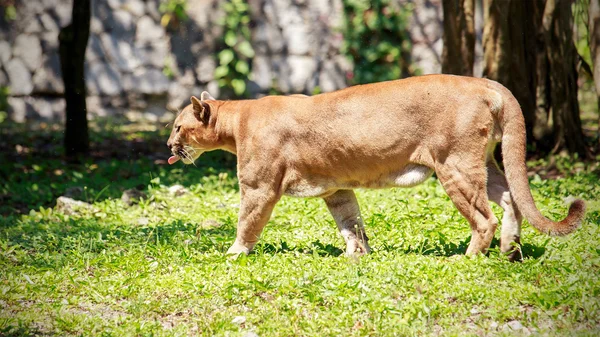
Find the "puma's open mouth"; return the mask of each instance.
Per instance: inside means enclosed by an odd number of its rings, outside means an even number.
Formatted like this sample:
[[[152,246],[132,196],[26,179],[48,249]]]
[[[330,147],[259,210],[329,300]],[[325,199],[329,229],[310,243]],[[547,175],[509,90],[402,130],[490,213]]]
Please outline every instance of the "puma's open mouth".
[[[176,149],[168,159],[168,164],[172,165],[177,162],[181,160],[185,164],[194,164],[195,160],[204,152],[202,149],[198,148],[191,147],[187,147],[181,148]]]

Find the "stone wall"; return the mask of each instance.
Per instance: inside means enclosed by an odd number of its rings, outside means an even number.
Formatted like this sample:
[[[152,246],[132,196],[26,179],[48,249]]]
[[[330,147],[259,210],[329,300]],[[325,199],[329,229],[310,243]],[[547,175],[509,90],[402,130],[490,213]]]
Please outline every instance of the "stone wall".
[[[213,78],[216,50],[221,33],[218,21],[223,15],[221,8],[223,0],[188,0],[188,19],[176,29],[167,29],[160,24],[159,0],[92,0],[91,32],[86,57],[86,80],[88,91],[88,109],[91,116],[110,116],[132,110],[140,111],[150,118],[162,115],[166,110],[175,110],[189,101],[189,97],[205,90],[219,98],[219,86]],[[253,97],[267,93],[272,89],[284,93],[311,93],[316,86],[326,92],[347,86],[346,76],[352,69],[352,63],[338,53],[343,39],[339,29],[342,17],[342,0],[249,0],[252,16],[252,44],[256,52],[248,87]],[[0,22],[0,86],[10,86],[9,116],[16,121],[24,121],[28,119],[59,120],[64,117],[63,87],[58,52],[58,29],[70,22],[71,0],[16,0],[17,19],[7,23],[3,17]],[[413,3],[414,10],[410,31],[413,42],[412,60],[425,73],[439,72],[440,68],[442,21],[441,0],[397,0],[400,4]]]

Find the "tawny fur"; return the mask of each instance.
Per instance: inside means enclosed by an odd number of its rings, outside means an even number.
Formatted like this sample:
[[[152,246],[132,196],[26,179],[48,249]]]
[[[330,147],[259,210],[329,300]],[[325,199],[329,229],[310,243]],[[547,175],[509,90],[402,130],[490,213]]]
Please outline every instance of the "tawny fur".
[[[237,154],[241,203],[236,240],[228,253],[249,253],[258,240],[275,204],[284,194],[300,197],[320,197],[324,199],[346,241],[348,253],[365,253],[370,250],[359,208],[352,188],[408,187],[425,181],[434,171],[453,202],[471,225],[472,237],[467,254],[484,253],[489,247],[498,223],[489,205],[489,200],[496,202],[504,209],[501,249],[518,259],[513,243],[519,243],[521,214],[539,231],[553,235],[565,235],[579,227],[585,212],[585,203],[579,199],[571,205],[568,216],[562,221],[554,222],[544,217],[535,206],[528,184],[525,162],[525,128],[522,113],[514,96],[500,84],[491,80],[447,75],[431,75],[401,80],[356,86],[334,92],[308,97],[302,95],[265,97],[257,100],[220,101],[203,92],[200,101],[195,97],[177,118],[168,143],[176,155],[185,145],[192,154],[185,162],[189,164],[205,151],[221,149]],[[492,153],[497,142],[501,142],[508,181],[495,162]]]

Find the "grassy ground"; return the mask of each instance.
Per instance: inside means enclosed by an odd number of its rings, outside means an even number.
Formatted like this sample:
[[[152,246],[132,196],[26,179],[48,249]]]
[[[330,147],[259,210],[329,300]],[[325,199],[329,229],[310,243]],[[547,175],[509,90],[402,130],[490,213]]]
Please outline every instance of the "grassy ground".
[[[56,129],[48,126],[33,139],[23,130],[1,135],[0,180],[0,335],[114,335],[167,336],[186,335],[273,336],[504,335],[597,336],[600,332],[600,190],[598,165],[572,164],[562,158],[552,168],[569,174],[564,178],[544,180],[533,174],[531,184],[538,207],[551,218],[562,218],[567,208],[562,199],[574,195],[589,200],[587,218],[581,229],[567,238],[550,238],[536,232],[526,223],[523,232],[524,263],[510,263],[498,251],[496,241],[488,257],[466,258],[463,254],[469,241],[469,227],[434,178],[412,189],[364,190],[357,191],[374,253],[359,259],[342,256],[344,244],[322,200],[285,198],[279,203],[254,254],[231,261],[223,255],[233,241],[239,201],[232,157],[209,153],[200,159],[198,167],[164,164],[166,130],[110,130],[95,135],[94,155],[99,158],[77,166],[60,161]],[[68,215],[53,208],[56,198],[72,186],[84,187],[81,198],[94,206]],[[148,199],[129,207],[120,200],[121,191],[137,186],[147,193]],[[167,190],[173,184],[183,184],[189,192],[177,197]]]

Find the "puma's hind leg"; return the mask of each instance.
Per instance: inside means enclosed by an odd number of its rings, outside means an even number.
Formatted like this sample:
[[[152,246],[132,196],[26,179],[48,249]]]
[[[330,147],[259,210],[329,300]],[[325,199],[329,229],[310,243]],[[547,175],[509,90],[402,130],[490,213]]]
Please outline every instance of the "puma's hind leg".
[[[346,255],[370,253],[370,249],[367,236],[365,232],[364,225],[356,197],[352,190],[339,190],[333,194],[324,198],[326,204],[336,223],[338,228],[346,243]]]
[[[519,247],[521,230],[522,217],[513,200],[510,193],[507,181],[504,174],[499,168],[494,158],[490,155],[487,162],[488,176],[487,188],[489,199],[500,206],[504,212],[501,225],[501,235],[500,248],[503,253],[507,253],[511,261],[518,261],[522,259],[521,251]]]
[[[467,219],[470,224],[472,232],[471,240],[466,253],[470,255],[481,253],[486,253],[494,236],[498,222],[489,205],[486,186],[487,174],[483,158],[474,158],[468,155],[447,157],[443,163],[436,164],[436,172],[442,185],[461,214]]]

